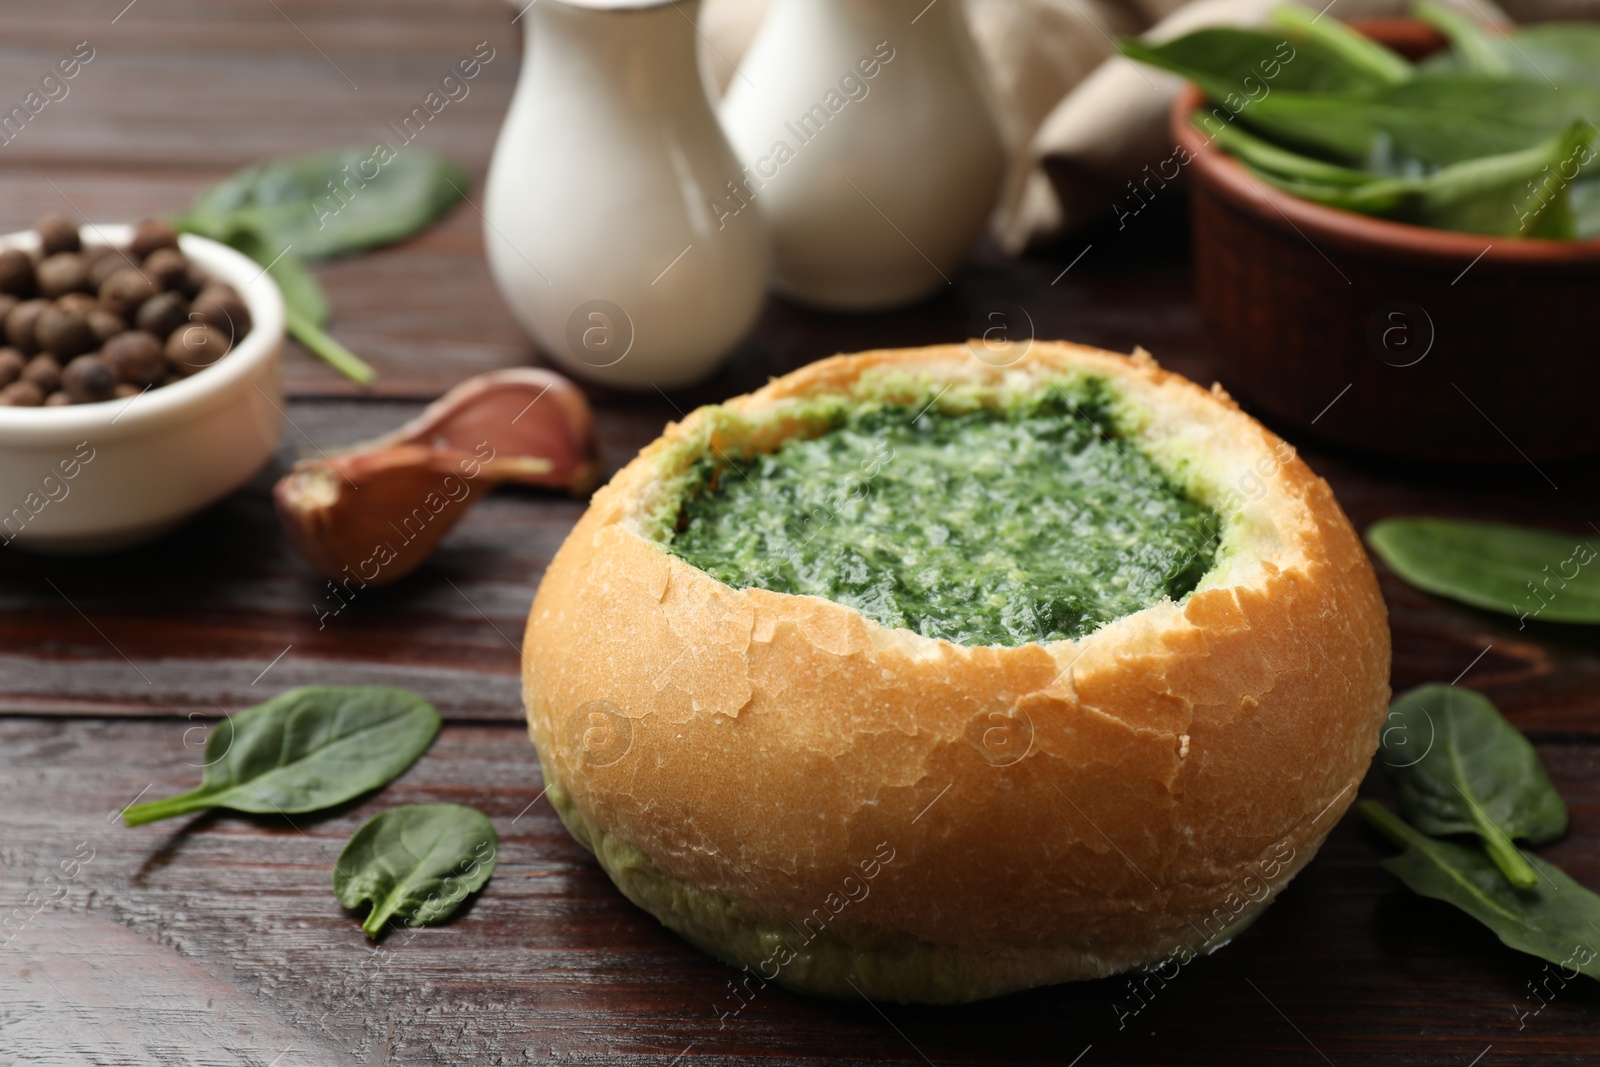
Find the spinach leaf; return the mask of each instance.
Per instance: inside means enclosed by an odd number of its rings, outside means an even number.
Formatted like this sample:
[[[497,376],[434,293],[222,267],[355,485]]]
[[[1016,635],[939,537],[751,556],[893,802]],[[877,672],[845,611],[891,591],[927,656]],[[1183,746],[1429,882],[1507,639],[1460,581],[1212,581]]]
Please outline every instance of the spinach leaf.
[[[1385,132],[1375,113],[1377,106],[1369,94],[1322,94],[1282,91],[1270,94],[1241,112],[1240,120],[1259,133],[1290,147],[1318,153],[1330,159],[1357,165],[1372,154],[1374,144]]]
[[[1404,57],[1378,42],[1359,33],[1336,19],[1313,15],[1305,8],[1291,5],[1277,8],[1271,12],[1272,21],[1294,33],[1297,39],[1302,37],[1314,40],[1342,58],[1348,65],[1365,70],[1375,80],[1391,84],[1403,83],[1413,76],[1414,68]]]
[[[1362,817],[1405,851],[1381,862],[1416,893],[1454,905],[1486,926],[1507,946],[1600,980],[1600,955],[1594,946],[1600,943],[1600,898],[1556,867],[1535,857],[1528,858],[1538,877],[1537,889],[1525,892],[1511,887],[1484,853],[1476,848],[1431,838],[1414,829],[1376,801],[1365,800],[1358,806]]]
[[[1439,519],[1395,518],[1373,524],[1366,539],[1378,556],[1403,580],[1423,590],[1487,610],[1518,616],[1524,622],[1530,618],[1579,623],[1600,623],[1600,568],[1586,569],[1597,553],[1588,538],[1519,526]]]
[[[1426,0],[1422,0],[1413,9],[1416,16],[1440,31],[1450,42],[1461,68],[1493,75],[1511,74],[1511,65],[1502,55],[1503,50],[1487,28],[1478,22],[1456,11]]]
[[[1325,184],[1281,175],[1253,166],[1246,161],[1246,167],[1268,183],[1299,197],[1346,210],[1376,216],[1394,216],[1399,214],[1410,192],[1405,183],[1389,180],[1374,181],[1360,186]]]
[[[1235,126],[1207,123],[1202,115],[1194,120],[1194,124],[1230,153],[1253,168],[1288,180],[1316,185],[1355,188],[1383,180],[1378,175],[1329,163],[1294,152],[1257,137]]]
[[[1193,116],[1195,124],[1265,180],[1294,195],[1339,208],[1457,232],[1562,239],[1600,233],[1600,187],[1576,188],[1585,178],[1600,181],[1600,153],[1592,144],[1600,132],[1600,27],[1574,27],[1570,36],[1542,28],[1507,38],[1450,10],[1424,3],[1418,11],[1448,34],[1456,46],[1448,57],[1414,69],[1397,54],[1332,20],[1312,16],[1297,8],[1281,8],[1271,13],[1284,37],[1263,31],[1217,28],[1199,30],[1157,46],[1127,38],[1120,48],[1129,57],[1179,74],[1198,84],[1212,102]]]
[[[1268,158],[1265,152],[1241,156],[1265,180],[1303,198],[1362,213],[1387,216],[1435,228],[1461,232],[1513,236],[1570,238],[1574,232],[1573,216],[1568,201],[1571,183],[1554,180],[1551,175],[1575,170],[1580,160],[1593,151],[1588,143],[1594,131],[1576,122],[1566,131],[1534,149],[1471,160],[1440,169],[1421,177],[1385,178],[1361,184],[1350,181],[1342,183],[1308,178],[1310,167],[1302,166],[1299,173],[1283,173],[1258,163]]]
[[[1445,164],[1532,147],[1574,124],[1600,115],[1600,89],[1580,84],[1551,85],[1541,79],[1497,78],[1445,73],[1417,78],[1403,85],[1385,89],[1373,95],[1374,124],[1409,152],[1431,162]]]
[[[449,918],[469,895],[486,885],[496,865],[498,838],[489,820],[477,810],[452,803],[404,806],[384,812],[367,821],[352,837],[338,858],[333,877],[334,892],[341,904],[353,910],[369,900],[372,906],[361,928],[375,939],[391,918],[400,917],[413,926],[437,924]]]
[[[1429,684],[1415,688],[1394,701],[1381,738],[1382,764],[1397,788],[1404,817],[1414,826],[1428,835],[1477,834],[1489,856],[1511,884],[1520,889],[1533,889],[1538,877],[1512,842],[1517,838],[1537,845],[1559,838],[1567,829],[1568,813],[1531,744],[1481,694],[1447,685]]]
[[[188,793],[131,807],[123,814],[126,824],[134,826],[214,807],[261,814],[303,813],[331,807],[385,784],[404,772],[429,746],[440,728],[440,716],[431,704],[407,690],[379,687],[306,687],[292,690],[219,722],[206,743],[202,785]]]
[[[1334,92],[1376,88],[1390,83],[1317,39],[1257,31],[1227,28],[1209,28],[1198,30],[1156,46],[1134,38],[1124,38],[1118,46],[1127,57],[1175,72],[1198,84],[1212,100],[1238,113],[1281,91]]]
[[[253,225],[281,248],[289,245],[302,260],[314,261],[399,241],[425,228],[461,197],[469,181],[459,167],[442,156],[418,149],[398,151],[382,144],[374,148],[355,146],[271,160],[241,170],[199,196],[185,220],[203,231],[241,213],[250,215]]]
[[[1600,26],[1592,22],[1573,23],[1545,23],[1520,29],[1501,44],[1502,56],[1512,68],[1531,78],[1547,79],[1558,84],[1584,84],[1600,88]]]
[[[1592,115],[1600,115],[1600,92],[1586,85],[1551,86],[1539,80],[1487,79],[1479,75],[1446,72],[1361,94],[1272,93],[1244,110],[1240,118],[1260,133],[1292,146],[1395,176],[1405,169],[1385,165],[1382,156],[1386,148],[1429,165],[1442,166],[1534,147]]]
[[[1590,144],[1596,129],[1579,121],[1545,143],[1526,150],[1479,158],[1448,166],[1416,181],[1415,198],[1402,212],[1402,218],[1439,229],[1495,235],[1570,239],[1573,235],[1572,217],[1568,201],[1570,182],[1549,181],[1550,175],[1576,170],[1581,160],[1593,153]]]
[[[1504,75],[1510,74],[1548,84],[1600,86],[1600,27],[1592,22],[1551,22],[1519,28],[1507,37],[1446,10],[1442,18],[1451,25],[1447,30],[1435,12],[1428,20],[1452,39],[1453,49],[1430,57],[1420,65],[1422,70],[1475,70]]]
[[[201,195],[185,215],[174,221],[177,228],[227,243],[266,267],[284,294],[289,332],[336,370],[364,386],[377,378],[372,368],[323,330],[329,316],[328,302],[304,262],[350,253],[400,240],[422,230],[464,195],[468,180],[460,169],[443,157],[417,149],[401,152],[380,144],[370,149],[361,145],[268,161],[239,171]]]

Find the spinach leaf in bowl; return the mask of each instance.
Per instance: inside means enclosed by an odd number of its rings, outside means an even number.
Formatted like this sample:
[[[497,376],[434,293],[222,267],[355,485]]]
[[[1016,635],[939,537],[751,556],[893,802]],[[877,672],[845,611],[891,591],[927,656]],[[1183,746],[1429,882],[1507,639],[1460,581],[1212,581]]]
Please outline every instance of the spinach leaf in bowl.
[[[1293,195],[1345,210],[1446,230],[1504,236],[1574,239],[1600,233],[1600,187],[1579,187],[1600,179],[1600,153],[1594,144],[1600,108],[1600,29],[1575,27],[1569,42],[1546,27],[1505,37],[1454,12],[1424,4],[1417,11],[1442,29],[1454,42],[1450,56],[1415,69],[1395,53],[1330,20],[1285,7],[1272,15],[1283,33],[1220,28],[1205,29],[1158,45],[1124,40],[1125,55],[1189,77],[1211,101],[1192,120],[1201,131],[1264,180]],[[1548,63],[1529,57],[1548,49]]]
[[[1210,98],[1236,111],[1271,93],[1283,91],[1340,92],[1377,88],[1390,82],[1367,67],[1313,38],[1255,30],[1208,27],[1161,44],[1150,44],[1135,38],[1124,38],[1119,47],[1125,56],[1177,73],[1201,86]]]
[[[1586,85],[1556,85],[1514,78],[1488,80],[1474,74],[1440,72],[1360,94],[1272,93],[1241,112],[1240,119],[1255,131],[1286,146],[1388,176],[1416,175],[1438,167],[1534,147],[1591,115],[1600,115],[1600,91]]]
[[[1213,138],[1263,180],[1302,198],[1360,213],[1391,217],[1439,229],[1478,233],[1509,233],[1521,236],[1567,238],[1574,236],[1575,220],[1567,197],[1554,194],[1539,184],[1540,179],[1574,160],[1589,147],[1592,131],[1578,124],[1533,149],[1465,161],[1418,177],[1387,178],[1368,172],[1324,163],[1314,158],[1289,151],[1230,126],[1217,129]]]

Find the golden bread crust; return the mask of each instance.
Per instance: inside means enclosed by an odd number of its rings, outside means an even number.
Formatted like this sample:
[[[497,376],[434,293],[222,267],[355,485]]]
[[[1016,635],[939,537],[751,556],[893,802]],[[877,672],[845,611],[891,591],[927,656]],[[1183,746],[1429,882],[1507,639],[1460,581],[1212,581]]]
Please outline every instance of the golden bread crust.
[[[1191,949],[1272,897],[1309,859],[1353,798],[1374,751],[1387,706],[1390,651],[1385,609],[1364,550],[1325,482],[1219,390],[1205,391],[1138,352],[1133,359],[1075,345],[1037,342],[1015,366],[993,368],[959,345],[826,358],[725,406],[756,414],[785,399],[849,390],[863,374],[887,368],[978,381],[1082,369],[1108,378],[1150,413],[1151,455],[1198,455],[1214,494],[1236,488],[1241,540],[1183,603],[1154,605],[1075,641],[1015,647],[963,647],[885,628],[830,600],[724,586],[642,535],[643,508],[684,441],[723,432],[701,409],[674,425],[602,488],[551,564],[533,605],[525,637],[524,682],[530,728],[548,779],[583,824],[642,854],[654,877],[701,891],[772,927],[797,929],[820,908],[830,937],[858,953],[869,994],[905,999],[956,999],[1122,970]],[[954,953],[967,992],[952,996],[873,978],[868,955],[909,941]],[[702,928],[633,890],[663,921],[719,954],[756,967],[750,947]],[[828,993],[841,983],[800,969],[777,979]],[[862,865],[889,852],[866,885]]]

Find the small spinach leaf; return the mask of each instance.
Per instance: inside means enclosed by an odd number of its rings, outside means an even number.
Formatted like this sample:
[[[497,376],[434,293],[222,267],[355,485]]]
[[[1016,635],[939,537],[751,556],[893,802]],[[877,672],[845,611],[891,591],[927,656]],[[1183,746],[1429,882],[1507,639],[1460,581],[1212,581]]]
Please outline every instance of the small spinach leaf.
[[[1375,801],[1367,800],[1358,805],[1362,817],[1405,851],[1382,861],[1384,867],[1401,879],[1413,892],[1454,905],[1486,926],[1507,946],[1600,980],[1600,931],[1600,898],[1551,864],[1529,856],[1538,877],[1537,888],[1529,892],[1512,888],[1480,849],[1426,837]]]
[[[341,904],[353,910],[369,900],[372,906],[361,928],[374,939],[391,918],[399,917],[412,926],[437,924],[449,918],[466,898],[487,883],[496,865],[498,838],[490,821],[476,809],[454,804],[428,804],[400,807],[376,815],[356,832],[341,853],[333,874],[334,891]]]
[[[1567,829],[1568,813],[1531,744],[1481,694],[1447,685],[1429,684],[1413,689],[1394,701],[1381,738],[1382,764],[1397,788],[1403,814],[1410,823],[1428,835],[1475,834],[1508,881],[1519,889],[1533,889],[1538,877],[1512,842],[1517,838],[1537,845],[1559,838]]]
[[[1516,616],[1524,622],[1529,618],[1578,623],[1600,623],[1600,568],[1589,568],[1597,553],[1589,538],[1518,526],[1439,519],[1398,518],[1379,521],[1367,531],[1367,540],[1379,557],[1401,578],[1417,588],[1480,608]]]
[[[440,716],[431,704],[407,690],[379,687],[309,687],[291,690],[218,723],[207,742],[202,784],[192,792],[131,807],[123,814],[127,825],[134,826],[214,807],[261,814],[290,814],[322,810],[384,785],[404,772],[429,746],[440,728]]]
[[[415,148],[399,152],[381,144],[374,148],[355,146],[271,160],[240,170],[199,196],[186,217],[197,227],[209,227],[240,213],[249,213],[257,227],[281,248],[289,245],[302,260],[315,261],[395,242],[419,232],[460,199],[469,182],[462,170],[444,157]]]

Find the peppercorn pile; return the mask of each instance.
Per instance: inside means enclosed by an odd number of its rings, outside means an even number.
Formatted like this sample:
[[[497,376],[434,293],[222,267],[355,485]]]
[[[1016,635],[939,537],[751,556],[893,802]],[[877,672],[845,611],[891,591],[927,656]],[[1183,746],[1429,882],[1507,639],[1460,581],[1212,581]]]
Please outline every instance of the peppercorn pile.
[[[129,397],[183,379],[217,362],[250,331],[249,313],[237,291],[192,266],[179,249],[177,234],[167,223],[147,219],[137,225],[129,247],[84,246],[78,228],[64,217],[50,216],[38,221],[39,256],[17,249],[0,250],[0,310],[5,346],[0,348],[0,406],[60,406]]]

